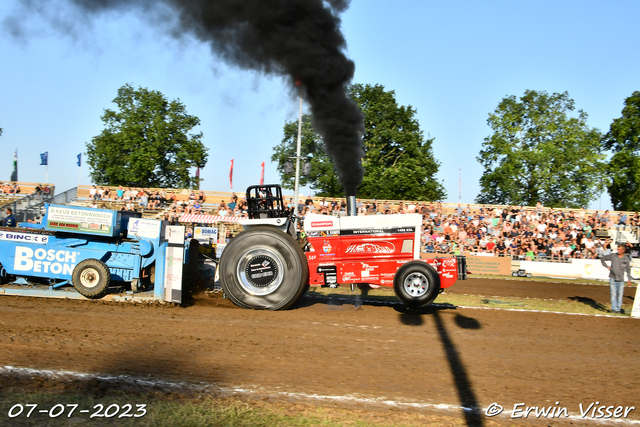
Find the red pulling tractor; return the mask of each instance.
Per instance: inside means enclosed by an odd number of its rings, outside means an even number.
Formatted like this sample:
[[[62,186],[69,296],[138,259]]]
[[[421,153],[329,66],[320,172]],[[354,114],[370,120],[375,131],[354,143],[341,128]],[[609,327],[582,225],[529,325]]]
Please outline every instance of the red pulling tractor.
[[[245,230],[232,239],[223,252],[219,265],[219,276],[224,292],[232,302],[240,307],[277,310],[291,307],[306,291],[310,285],[324,285],[337,286],[343,284],[393,287],[397,297],[408,306],[421,307],[432,303],[440,292],[460,279],[466,279],[466,261],[464,256],[429,259],[420,259],[420,233],[422,218],[420,214],[371,215],[365,216],[334,216],[310,214],[304,218],[304,237],[296,240],[295,217],[284,206],[280,187],[276,185],[250,186],[247,191],[249,219],[241,222]]]

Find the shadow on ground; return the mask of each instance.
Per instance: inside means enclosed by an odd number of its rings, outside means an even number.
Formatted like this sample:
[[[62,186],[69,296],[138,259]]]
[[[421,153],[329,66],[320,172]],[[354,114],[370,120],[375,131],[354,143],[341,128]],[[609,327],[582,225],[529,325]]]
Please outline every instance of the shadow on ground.
[[[609,310],[601,303],[597,302],[591,298],[576,296],[572,297],[569,297],[570,300],[584,304],[602,312],[608,312]]]

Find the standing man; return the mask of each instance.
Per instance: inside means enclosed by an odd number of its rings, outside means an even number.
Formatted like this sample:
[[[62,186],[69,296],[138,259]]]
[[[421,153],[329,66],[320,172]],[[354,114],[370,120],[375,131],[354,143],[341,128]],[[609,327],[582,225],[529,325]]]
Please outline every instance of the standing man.
[[[7,217],[4,219],[3,224],[6,227],[15,227],[16,225],[16,221],[11,209],[7,207],[6,211]]]
[[[631,285],[631,257],[627,254],[625,254],[625,245],[618,245],[617,249],[617,253],[613,253],[600,257],[602,265],[609,269],[610,273],[610,285],[611,307],[611,311],[615,313],[624,313],[621,308],[624,288],[624,275],[626,271],[628,279],[628,285]],[[605,263],[605,261],[610,261],[610,266]]]

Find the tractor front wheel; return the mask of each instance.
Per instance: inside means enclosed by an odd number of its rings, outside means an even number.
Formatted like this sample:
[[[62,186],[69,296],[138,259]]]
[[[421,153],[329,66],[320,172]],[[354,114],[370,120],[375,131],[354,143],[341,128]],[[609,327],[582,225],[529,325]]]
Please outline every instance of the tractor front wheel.
[[[411,261],[398,269],[394,278],[394,290],[397,297],[408,306],[413,307],[422,307],[432,303],[440,292],[440,279],[435,269],[425,262],[419,261]]]

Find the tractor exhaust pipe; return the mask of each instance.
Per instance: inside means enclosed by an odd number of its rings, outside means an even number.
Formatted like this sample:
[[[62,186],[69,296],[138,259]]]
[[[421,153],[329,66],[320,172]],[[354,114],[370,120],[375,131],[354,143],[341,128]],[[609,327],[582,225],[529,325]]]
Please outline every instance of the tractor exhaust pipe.
[[[347,204],[346,211],[347,216],[357,216],[356,198],[355,194],[354,196],[347,196],[346,199]]]

